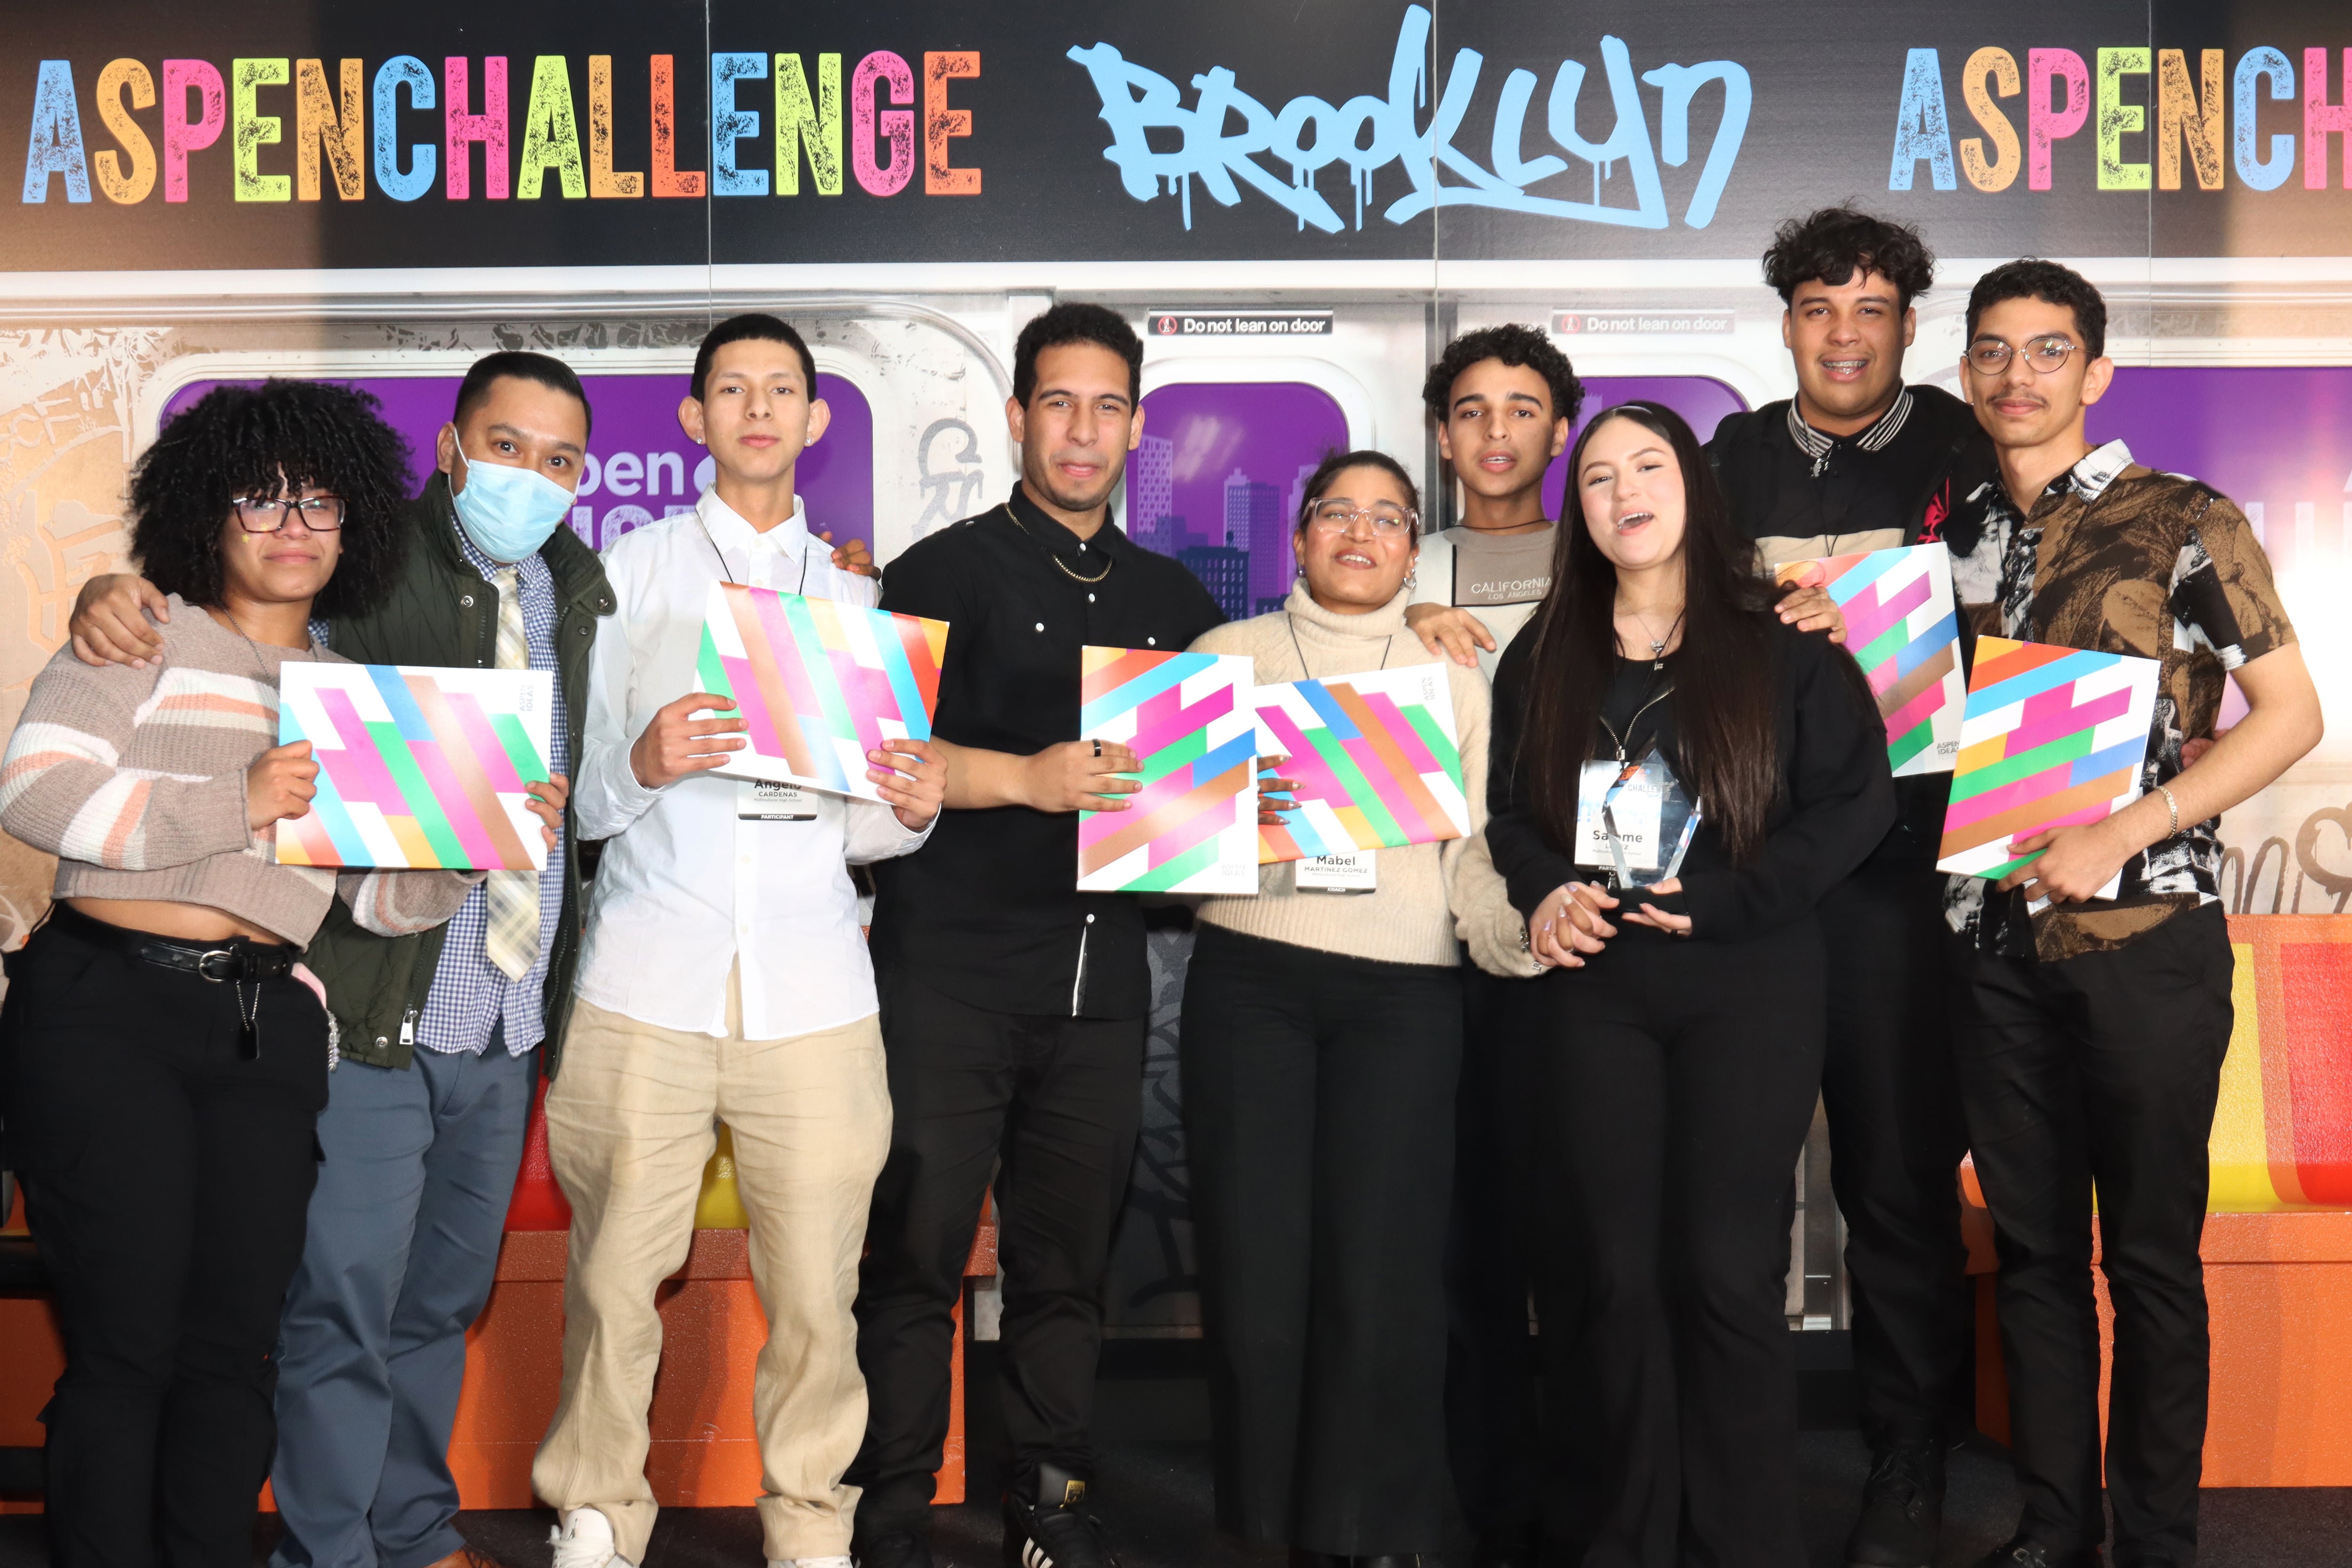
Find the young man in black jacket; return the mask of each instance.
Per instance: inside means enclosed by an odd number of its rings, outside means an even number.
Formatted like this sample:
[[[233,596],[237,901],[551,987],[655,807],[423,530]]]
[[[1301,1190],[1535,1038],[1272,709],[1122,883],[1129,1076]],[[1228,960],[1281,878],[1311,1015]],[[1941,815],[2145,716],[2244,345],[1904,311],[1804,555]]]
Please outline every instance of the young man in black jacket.
[[[1863,1426],[1875,1459],[1845,1560],[1855,1568],[1926,1568],[1936,1560],[1945,1465],[1971,1321],[1955,1173],[1966,1147],[1952,1068],[1940,878],[1934,870],[1950,775],[1935,773],[1896,779],[1898,819],[1870,859],[1820,906],[1824,933],[1841,957],[1830,999],[1823,1095],[1832,1136],[1833,1192],[1848,1226],[1853,1357]],[[1763,259],[1766,279],[1785,300],[1784,338],[1796,363],[1797,396],[1722,420],[1708,448],[1738,529],[1755,542],[1758,565],[1931,542],[1994,472],[1991,449],[1966,404],[1937,388],[1903,384],[1903,356],[1916,330],[1913,301],[1933,283],[1934,258],[1913,228],[1833,207],[1783,225]]]

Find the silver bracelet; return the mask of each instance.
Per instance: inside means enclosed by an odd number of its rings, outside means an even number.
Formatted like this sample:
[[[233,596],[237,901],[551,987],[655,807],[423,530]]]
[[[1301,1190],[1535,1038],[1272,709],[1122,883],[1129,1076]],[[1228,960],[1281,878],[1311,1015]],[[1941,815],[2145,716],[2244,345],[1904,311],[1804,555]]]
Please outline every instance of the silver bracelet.
[[[2170,818],[2168,837],[2179,836],[2180,824],[2177,801],[2168,787],[2158,784],[2155,790],[2166,800]]]

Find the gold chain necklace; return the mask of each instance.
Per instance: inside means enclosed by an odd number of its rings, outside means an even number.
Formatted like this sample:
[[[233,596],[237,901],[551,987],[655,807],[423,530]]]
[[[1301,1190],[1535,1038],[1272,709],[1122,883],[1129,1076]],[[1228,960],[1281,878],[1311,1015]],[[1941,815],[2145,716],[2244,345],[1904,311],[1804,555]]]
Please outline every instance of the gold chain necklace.
[[[1007,502],[1001,505],[1001,509],[1016,528],[1031,540],[1065,575],[1078,583],[1091,585],[1103,582],[1109,574],[1115,562],[1108,558],[1101,572],[1090,578],[1075,571],[1027,530]]]

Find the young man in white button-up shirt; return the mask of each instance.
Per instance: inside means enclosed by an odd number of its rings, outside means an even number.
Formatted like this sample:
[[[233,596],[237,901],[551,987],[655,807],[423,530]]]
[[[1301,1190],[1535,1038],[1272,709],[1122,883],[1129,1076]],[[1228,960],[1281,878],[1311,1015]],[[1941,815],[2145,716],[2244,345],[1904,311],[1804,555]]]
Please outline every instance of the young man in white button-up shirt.
[[[812,536],[793,481],[799,453],[825,431],[811,354],[793,328],[772,317],[747,314],[719,324],[703,341],[680,422],[713,455],[718,479],[695,509],[637,530],[612,548],[604,562],[620,609],[593,658],[575,804],[582,838],[608,840],[593,890],[565,1070],[546,1101],[552,1168],[572,1208],[562,1399],[532,1470],[535,1490],[561,1511],[557,1568],[641,1563],[656,1510],[645,1476],[648,1405],[661,1343],[655,1288],[686,1261],[702,1173],[720,1120],[730,1128],[755,1284],[770,1328],[754,1382],[765,1557],[782,1568],[845,1568],[856,1489],[841,1484],[866,1420],[851,1310],[871,1190],[887,1151],[890,1120],[877,995],[846,866],[903,855],[923,844],[944,798],[946,764],[927,742],[906,740],[869,754],[869,776],[887,804],[713,777],[743,742],[731,702],[694,689],[709,588],[722,580],[872,606],[874,582],[835,566],[831,548]]]

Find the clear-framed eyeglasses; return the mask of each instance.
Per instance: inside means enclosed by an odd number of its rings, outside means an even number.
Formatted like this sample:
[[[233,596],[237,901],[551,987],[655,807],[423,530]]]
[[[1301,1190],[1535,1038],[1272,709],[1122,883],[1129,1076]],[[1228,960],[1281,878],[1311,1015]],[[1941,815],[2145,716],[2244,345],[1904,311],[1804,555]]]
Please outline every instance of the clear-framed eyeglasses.
[[[1308,524],[1318,531],[1334,534],[1349,533],[1360,522],[1374,536],[1393,538],[1410,535],[1417,529],[1418,513],[1381,502],[1360,508],[1346,500],[1333,500],[1314,502],[1308,512]]]
[[[310,532],[337,531],[343,524],[345,505],[341,497],[329,495],[304,497],[238,497],[232,501],[242,529],[248,533],[270,533],[281,531],[289,518],[298,518]]]
[[[2047,334],[2029,340],[2022,347],[2026,362],[2037,374],[2053,374],[2065,364],[2079,345],[2061,334]],[[1990,376],[2005,371],[2018,350],[2007,342],[1993,338],[1981,338],[1969,345],[1966,357],[1977,372]]]

